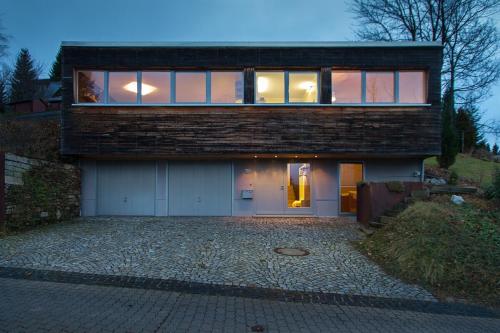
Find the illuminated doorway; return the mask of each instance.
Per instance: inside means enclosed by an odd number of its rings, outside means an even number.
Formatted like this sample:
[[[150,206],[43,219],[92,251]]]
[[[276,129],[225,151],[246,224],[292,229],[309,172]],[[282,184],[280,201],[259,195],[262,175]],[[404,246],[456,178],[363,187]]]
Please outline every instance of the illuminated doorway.
[[[287,192],[287,200],[288,208],[311,208],[311,190],[310,192],[311,184],[311,172],[310,163],[288,163]]]
[[[340,163],[340,205],[341,213],[356,213],[357,209],[357,183],[363,180],[363,165],[360,163]]]

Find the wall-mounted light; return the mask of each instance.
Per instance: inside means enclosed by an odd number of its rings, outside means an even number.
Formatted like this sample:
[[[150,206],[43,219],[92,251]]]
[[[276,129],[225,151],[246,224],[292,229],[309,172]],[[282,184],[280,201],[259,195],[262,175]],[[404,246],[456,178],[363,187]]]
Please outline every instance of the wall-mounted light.
[[[150,85],[143,83],[141,87],[141,95],[147,95],[157,90],[157,88],[151,85]],[[122,88],[130,92],[137,93],[137,82],[135,81],[131,81]]]

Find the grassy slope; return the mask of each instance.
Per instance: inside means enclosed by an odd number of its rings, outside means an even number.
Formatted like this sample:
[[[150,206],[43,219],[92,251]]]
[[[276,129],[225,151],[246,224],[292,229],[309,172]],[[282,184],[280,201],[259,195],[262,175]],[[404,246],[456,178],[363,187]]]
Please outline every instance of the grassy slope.
[[[500,211],[482,209],[479,205],[467,204],[460,207],[449,204],[449,196],[444,196],[439,200],[418,202],[410,206],[397,217],[396,221],[386,226],[368,238],[359,243],[359,248],[391,274],[412,282],[418,283],[431,289],[436,294],[442,296],[452,296],[496,305],[500,305]]]
[[[465,154],[458,154],[456,161],[449,169],[454,171],[461,177],[469,179],[473,181],[481,184],[481,186],[486,186],[490,184],[492,180],[492,176],[495,165],[500,167],[500,164],[494,162],[488,161],[484,161],[470,156]],[[432,157],[425,160],[425,164],[429,166],[437,167],[438,165],[436,158]]]

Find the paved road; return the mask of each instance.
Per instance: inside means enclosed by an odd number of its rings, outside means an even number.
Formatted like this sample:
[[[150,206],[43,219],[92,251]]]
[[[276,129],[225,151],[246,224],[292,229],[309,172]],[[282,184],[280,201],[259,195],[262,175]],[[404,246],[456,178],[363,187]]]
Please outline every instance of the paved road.
[[[500,332],[500,319],[431,314],[427,313],[347,306],[293,303],[223,296],[209,296],[165,291],[36,281],[0,278],[0,332],[7,332],[250,332],[253,325],[262,325],[266,332],[471,332]]]

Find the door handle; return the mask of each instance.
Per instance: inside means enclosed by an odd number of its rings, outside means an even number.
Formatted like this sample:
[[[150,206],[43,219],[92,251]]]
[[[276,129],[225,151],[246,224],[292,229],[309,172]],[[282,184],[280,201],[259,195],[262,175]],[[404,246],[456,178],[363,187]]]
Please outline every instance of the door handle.
[[[284,190],[284,186],[282,186],[284,185],[280,186],[280,190]]]

